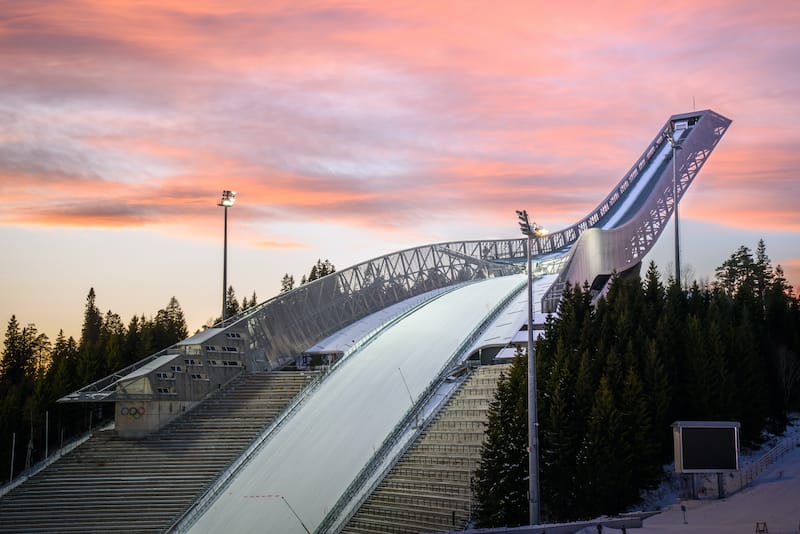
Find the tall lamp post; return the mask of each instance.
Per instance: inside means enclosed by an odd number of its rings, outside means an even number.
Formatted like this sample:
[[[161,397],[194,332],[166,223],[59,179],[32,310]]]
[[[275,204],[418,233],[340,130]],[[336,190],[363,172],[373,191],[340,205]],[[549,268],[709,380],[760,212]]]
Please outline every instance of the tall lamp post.
[[[224,208],[224,236],[223,259],[223,280],[222,303],[222,321],[224,325],[226,318],[226,311],[227,276],[227,214],[228,208],[233,206],[235,202],[236,192],[228,190],[224,190],[220,201],[218,205]]]
[[[673,176],[674,219],[675,239],[674,237],[675,253],[675,276],[676,282],[679,288],[681,287],[680,258],[679,233],[678,204],[679,204],[678,191],[676,151],[682,148],[680,144],[674,139],[675,129],[673,123],[667,135],[667,139],[671,146],[672,150]]]
[[[536,391],[536,378],[533,327],[534,319],[533,277],[532,262],[532,248],[534,239],[543,236],[549,233],[542,227],[529,221],[527,210],[517,210],[520,229],[527,238],[528,312],[527,326],[528,332],[527,348],[528,360],[528,373],[529,451],[529,519],[532,526],[540,523],[539,468],[538,431]]]

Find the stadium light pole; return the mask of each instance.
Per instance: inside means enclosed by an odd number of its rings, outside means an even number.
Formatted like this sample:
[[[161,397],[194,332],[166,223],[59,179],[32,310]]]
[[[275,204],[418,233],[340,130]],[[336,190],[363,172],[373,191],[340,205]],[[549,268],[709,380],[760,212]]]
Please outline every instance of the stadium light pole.
[[[516,210],[521,231],[527,238],[527,263],[528,317],[527,321],[528,337],[527,343],[528,365],[528,376],[529,448],[529,520],[531,525],[540,524],[539,466],[537,405],[536,398],[536,378],[533,327],[534,321],[533,274],[532,267],[532,247],[534,239],[548,234],[543,227],[529,221],[527,210]]]
[[[226,319],[226,310],[227,274],[227,214],[228,208],[233,206],[235,202],[236,192],[228,190],[224,190],[220,201],[218,205],[224,208],[224,234],[223,257],[223,280],[222,303],[222,320],[223,326]]]
[[[667,135],[667,139],[671,146],[672,151],[673,173],[673,188],[674,210],[674,223],[675,235],[674,240],[675,250],[674,254],[675,258],[675,272],[676,282],[679,288],[681,287],[680,258],[679,235],[678,203],[679,205],[678,192],[677,167],[676,154],[682,147],[674,138],[675,129],[673,123]]]

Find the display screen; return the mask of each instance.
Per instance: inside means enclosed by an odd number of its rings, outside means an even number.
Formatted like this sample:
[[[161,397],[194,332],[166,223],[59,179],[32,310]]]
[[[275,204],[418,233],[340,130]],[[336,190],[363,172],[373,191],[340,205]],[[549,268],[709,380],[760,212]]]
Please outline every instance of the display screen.
[[[732,427],[682,427],[683,470],[715,471],[738,470],[738,456],[736,434],[736,429]]]

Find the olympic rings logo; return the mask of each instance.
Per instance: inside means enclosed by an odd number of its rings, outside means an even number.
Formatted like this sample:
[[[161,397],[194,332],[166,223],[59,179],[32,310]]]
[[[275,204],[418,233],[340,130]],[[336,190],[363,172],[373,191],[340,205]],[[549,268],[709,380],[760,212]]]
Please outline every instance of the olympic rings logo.
[[[137,407],[133,407],[123,406],[120,410],[120,415],[128,417],[132,417],[134,419],[138,419],[145,415],[146,411],[144,406]]]

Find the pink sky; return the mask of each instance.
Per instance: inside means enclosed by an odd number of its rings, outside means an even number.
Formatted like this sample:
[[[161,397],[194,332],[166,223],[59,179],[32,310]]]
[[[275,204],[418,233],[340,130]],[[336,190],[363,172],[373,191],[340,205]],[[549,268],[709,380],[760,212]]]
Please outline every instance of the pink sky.
[[[683,258],[697,278],[707,278],[741,244],[754,248],[761,236],[774,263],[784,266],[791,284],[800,287],[800,149],[800,3],[792,1],[548,2],[182,2],[102,1],[0,2],[0,192],[5,200],[0,219],[4,258],[0,270],[0,322],[14,315],[54,337],[59,328],[78,336],[86,293],[94,285],[100,309],[118,312],[126,322],[134,314],[153,314],[174,295],[181,301],[192,331],[220,312],[222,212],[216,205],[222,188],[239,192],[237,204],[229,213],[229,281],[243,297],[255,290],[262,300],[275,294],[285,271],[299,277],[319,258],[328,258],[339,268],[397,249],[445,240],[515,237],[515,209],[525,208],[552,230],[567,226],[593,208],[630,167],[670,114],[710,108],[735,121],[682,204]],[[672,244],[667,232],[652,257],[666,271]]]

